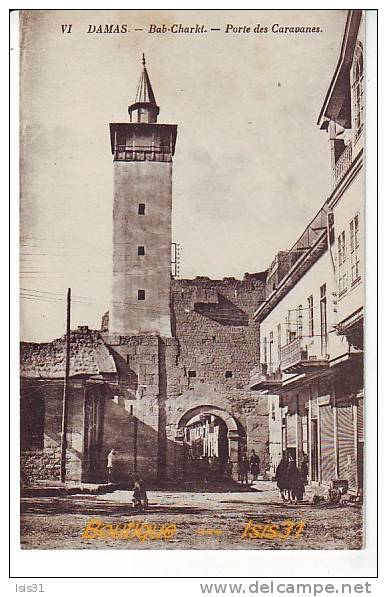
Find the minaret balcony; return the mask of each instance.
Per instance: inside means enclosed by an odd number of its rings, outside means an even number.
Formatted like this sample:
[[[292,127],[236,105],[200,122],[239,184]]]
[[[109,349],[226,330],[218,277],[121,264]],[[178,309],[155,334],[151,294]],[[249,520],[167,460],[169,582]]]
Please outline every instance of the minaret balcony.
[[[126,145],[116,145],[114,149],[114,161],[146,161],[171,162],[172,160],[171,146],[139,145],[132,146]]]

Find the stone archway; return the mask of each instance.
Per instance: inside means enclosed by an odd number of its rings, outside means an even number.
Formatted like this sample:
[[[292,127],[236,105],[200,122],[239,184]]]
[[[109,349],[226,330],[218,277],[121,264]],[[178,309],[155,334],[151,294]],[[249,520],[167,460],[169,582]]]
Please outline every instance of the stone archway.
[[[233,416],[226,410],[218,406],[210,404],[201,404],[187,409],[180,417],[176,424],[174,440],[175,444],[175,463],[174,461],[175,475],[182,478],[184,471],[184,428],[194,419],[199,415],[212,415],[220,420],[226,425],[227,429],[228,449],[229,457],[233,464],[233,470],[232,477],[237,480],[238,472],[238,460],[242,448],[241,443],[243,440],[243,430],[241,426]]]

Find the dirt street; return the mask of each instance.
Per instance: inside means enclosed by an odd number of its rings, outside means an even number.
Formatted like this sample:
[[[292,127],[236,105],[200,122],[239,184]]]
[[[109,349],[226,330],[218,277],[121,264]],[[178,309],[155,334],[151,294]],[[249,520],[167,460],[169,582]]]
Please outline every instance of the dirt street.
[[[299,549],[360,549],[362,544],[362,508],[358,505],[332,506],[326,503],[314,505],[307,501],[299,505],[283,504],[274,482],[256,482],[250,491],[198,492],[148,491],[149,509],[141,513],[131,509],[132,491],[122,491],[101,495],[81,495],[58,497],[31,497],[22,499],[21,512],[21,546],[26,549]],[[310,500],[314,492],[308,487],[306,499]],[[89,528],[83,538],[88,524]]]

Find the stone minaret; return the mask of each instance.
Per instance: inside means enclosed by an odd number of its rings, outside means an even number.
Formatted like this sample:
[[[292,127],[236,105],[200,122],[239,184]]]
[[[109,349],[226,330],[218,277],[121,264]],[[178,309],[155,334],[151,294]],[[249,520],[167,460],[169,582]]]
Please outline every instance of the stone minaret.
[[[171,257],[172,173],[172,158],[174,154],[177,131],[177,126],[157,123],[159,111],[146,67],[143,54],[143,68],[134,103],[128,106],[130,122],[110,124],[111,148],[113,156],[114,180],[113,229],[113,286],[109,322],[109,332],[130,335],[149,333],[171,337],[170,307]]]

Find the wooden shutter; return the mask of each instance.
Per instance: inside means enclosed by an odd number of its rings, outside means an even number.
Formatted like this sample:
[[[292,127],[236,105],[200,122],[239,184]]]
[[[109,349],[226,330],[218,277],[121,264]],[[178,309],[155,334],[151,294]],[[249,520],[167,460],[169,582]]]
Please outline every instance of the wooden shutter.
[[[339,462],[339,478],[348,480],[350,487],[355,487],[356,483],[356,471],[355,450],[354,425],[352,407],[353,406],[350,405],[346,406],[341,406],[337,408],[338,420],[338,440]]]
[[[321,469],[321,480],[326,483],[330,483],[331,480],[336,477],[336,460],[334,436],[334,410],[330,405],[319,406],[320,422],[320,447]]]

